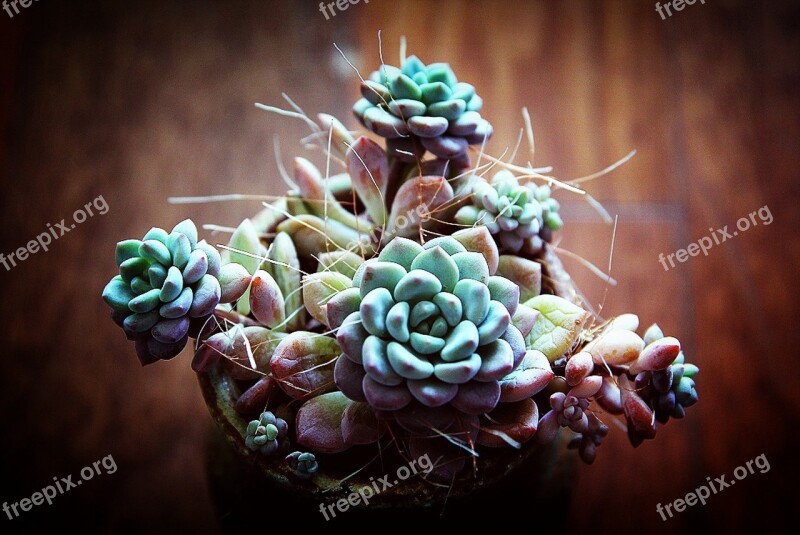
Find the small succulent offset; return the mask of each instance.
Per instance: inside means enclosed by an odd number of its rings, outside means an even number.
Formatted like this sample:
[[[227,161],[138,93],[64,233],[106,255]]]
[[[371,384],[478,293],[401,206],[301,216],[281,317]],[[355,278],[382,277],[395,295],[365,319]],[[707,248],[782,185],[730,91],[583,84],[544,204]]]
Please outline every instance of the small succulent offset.
[[[664,424],[672,417],[683,418],[686,407],[693,405],[698,399],[693,378],[700,369],[696,366],[685,362],[680,342],[675,338],[665,336],[656,324],[647,329],[643,337],[639,337],[635,331],[638,326],[638,318],[630,313],[615,319],[594,339],[568,361],[567,368],[568,377],[572,360],[579,364],[571,367],[578,373],[590,373],[593,368],[604,368],[611,371],[611,375],[606,374],[596,394],[597,403],[611,414],[624,414],[628,423],[628,436],[633,446],[638,446],[646,439],[653,439],[656,434],[656,422]]]
[[[448,63],[434,63],[427,66],[414,55],[405,59],[400,69],[389,65],[383,65],[361,84],[362,97],[353,107],[354,114],[366,128],[387,139],[387,152],[403,161],[414,161],[429,151],[439,158],[447,160],[465,160],[469,145],[481,144],[492,135],[492,126],[478,113],[484,104],[472,85],[458,81]]]
[[[282,419],[276,417],[272,412],[266,411],[261,414],[257,420],[250,421],[247,427],[246,432],[245,443],[246,447],[252,451],[257,451],[263,455],[271,455],[288,446],[287,438],[288,430],[287,423]]]
[[[643,371],[636,375],[635,383],[641,397],[649,402],[654,410],[656,419],[661,423],[665,423],[671,418],[683,418],[685,414],[685,408],[697,403],[698,397],[695,387],[694,377],[699,371],[698,367],[685,361],[684,352],[680,351],[674,362],[662,370],[652,371]],[[646,343],[654,342],[665,338],[660,328],[655,323],[645,332],[644,339]]]
[[[458,410],[471,414],[481,414],[491,411],[502,397],[499,381],[514,370],[525,355],[524,338],[511,320],[519,305],[519,288],[507,279],[491,274],[486,260],[480,253],[468,251],[458,240],[448,236],[435,239],[422,245],[404,238],[394,238],[375,259],[366,261],[356,273],[349,294],[339,294],[339,299],[360,299],[358,309],[347,316],[339,328],[337,339],[343,351],[336,368],[337,385],[355,401],[366,401],[376,410],[400,410],[414,400],[428,407],[439,407],[448,403]]]
[[[197,229],[191,220],[185,220],[174,227],[169,233],[159,228],[153,228],[140,240],[126,240],[118,243],[116,249],[116,262],[120,271],[103,290],[103,298],[112,309],[112,317],[125,331],[129,338],[136,341],[136,351],[143,365],[176,356],[186,345],[191,327],[199,330],[220,301],[221,289],[218,278],[221,267],[221,258],[216,249],[204,241],[198,241]]]
[[[551,242],[553,232],[561,229],[563,225],[559,212],[560,205],[551,195],[550,187],[546,185],[537,185],[531,182],[521,185],[516,177],[509,170],[499,170],[492,178],[491,182],[477,177],[471,188],[473,204],[462,207],[455,216],[456,222],[463,225],[485,225],[496,239],[501,250],[517,254],[522,250],[529,254],[534,254],[541,250],[543,242]]]
[[[314,454],[306,452],[295,451],[287,456],[286,459],[297,477],[304,479],[310,479],[319,470],[319,465]]]

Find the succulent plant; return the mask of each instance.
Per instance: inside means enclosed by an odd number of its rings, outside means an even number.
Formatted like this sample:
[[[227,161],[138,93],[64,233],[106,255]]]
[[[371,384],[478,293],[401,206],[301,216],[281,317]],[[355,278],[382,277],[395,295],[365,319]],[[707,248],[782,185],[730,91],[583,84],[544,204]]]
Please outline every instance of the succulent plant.
[[[142,364],[173,357],[195,336],[199,344],[191,367],[200,374],[206,398],[226,405],[214,413],[244,433],[245,448],[267,456],[304,448],[269,462],[287,463],[298,478],[309,479],[320,469],[316,455],[334,455],[355,446],[396,443],[403,454],[437,460],[425,479],[452,485],[463,468],[484,448],[523,448],[526,442],[552,442],[559,432],[576,433],[569,445],[591,464],[608,430],[596,408],[625,417],[629,439],[634,446],[656,435],[656,423],[683,417],[685,409],[697,401],[694,377],[699,368],[685,362],[680,342],[653,326],[640,337],[638,316],[626,314],[605,322],[583,309],[580,298],[549,242],[563,223],[549,187],[514,174],[525,169],[495,160],[501,169],[488,180],[469,169],[468,147],[486,141],[493,128],[479,113],[483,103],[471,85],[459,81],[445,62],[426,65],[412,55],[399,68],[383,65],[361,84],[362,97],[352,110],[365,127],[386,139],[385,148],[364,136],[355,138],[341,122],[325,113],[306,121],[333,165],[344,164],[340,174],[323,173],[307,159],[295,158],[290,190],[235,229],[223,253],[198,238],[196,226],[187,219],[168,232],[154,227],[141,240],[121,241],[116,248],[119,271],[102,292],[115,320],[134,341]]]
[[[501,250],[513,253],[517,253],[524,249],[527,254],[536,254],[542,247],[543,242],[551,241],[553,232],[561,229],[563,225],[559,212],[560,204],[550,196],[551,192],[549,186],[530,183],[521,185],[516,177],[509,170],[501,170],[494,174],[491,182],[477,177],[471,185],[472,204],[462,207],[455,216],[456,222],[463,225],[485,225],[496,239]]]
[[[683,418],[685,414],[685,408],[695,404],[699,398],[695,388],[694,376],[700,371],[698,367],[685,361],[684,352],[680,351],[675,359],[668,367],[661,370],[649,371],[643,371],[636,375],[635,385],[639,391],[640,396],[648,402],[654,410],[656,420],[666,424],[670,417],[675,418]],[[645,341],[651,340],[653,342],[659,341],[665,338],[659,327],[654,324],[645,334]]]
[[[288,432],[288,427],[286,422],[282,419],[276,417],[272,412],[266,411],[260,415],[258,419],[250,421],[247,427],[246,432],[245,443],[246,447],[252,451],[257,451],[263,455],[271,455],[288,446],[287,436]]]
[[[283,199],[267,206],[267,213],[258,218],[259,228],[265,231],[283,233],[292,238],[298,256],[307,258],[333,253],[349,253],[362,257],[370,257],[394,236],[414,237],[424,230],[430,230],[435,223],[428,214],[444,211],[453,201],[453,188],[445,177],[432,172],[408,177],[406,171],[391,173],[388,155],[377,143],[363,136],[353,140],[340,124],[332,134],[343,139],[337,153],[345,160],[347,173],[326,178],[311,162],[303,158],[295,158],[293,180],[297,187]],[[365,208],[360,214],[352,208],[355,199]],[[386,203],[391,195],[391,204]]]
[[[319,465],[314,454],[306,452],[295,451],[287,456],[286,459],[297,476],[303,479],[310,479],[319,470]]]
[[[221,297],[221,286],[218,279],[221,269],[221,259],[216,249],[204,241],[198,241],[197,229],[191,220],[185,220],[174,227],[169,233],[159,228],[153,228],[140,240],[127,240],[117,243],[116,260],[120,273],[108,283],[103,292],[103,298],[112,309],[112,317],[125,331],[129,338],[136,341],[136,351],[143,365],[159,360],[173,358],[185,346],[192,326],[197,330],[213,312]]]
[[[375,259],[366,261],[354,275],[353,289],[339,295],[359,301],[357,310],[348,315],[338,328],[337,339],[344,353],[337,363],[336,381],[343,392],[358,401],[366,401],[377,410],[399,410],[414,400],[429,408],[449,404],[466,413],[482,414],[494,408],[500,399],[500,380],[515,369],[526,354],[523,337],[511,320],[519,305],[519,288],[506,278],[490,275],[487,259],[477,252],[470,252],[454,237],[441,237],[421,245],[405,238],[394,238]]]
[[[482,143],[492,135],[492,126],[478,113],[484,104],[472,85],[458,81],[448,63],[435,63],[426,65],[415,56],[409,56],[399,68],[384,64],[361,84],[362,97],[353,107],[354,114],[366,128],[387,139],[387,148],[390,154],[403,161],[415,161],[423,156],[426,150],[445,160],[467,159],[468,145]]]
[[[537,433],[537,438],[541,441],[551,441],[559,427],[567,427],[577,433],[585,433],[589,432],[590,415],[588,411],[591,398],[599,392],[602,385],[602,378],[595,375],[588,375],[582,379],[566,393],[562,392],[553,393],[549,399],[550,411],[541,419]]]
[[[571,449],[578,449],[581,459],[588,464],[592,464],[596,457],[597,449],[602,443],[609,430],[608,426],[602,423],[595,413],[590,413],[588,416],[588,423],[586,429],[572,439],[568,446]]]
[[[672,337],[666,337],[656,323],[648,328],[642,338],[635,333],[639,320],[633,315],[623,315],[610,323],[582,352],[591,354],[594,364],[612,370],[614,376],[604,378],[597,397],[598,403],[607,411],[617,414],[624,414],[628,423],[628,435],[632,445],[637,446],[645,440],[654,438],[656,433],[656,422],[666,423],[670,417],[681,418],[685,415],[684,408],[694,404],[698,399],[693,377],[699,370],[695,365],[685,363],[680,341]]]

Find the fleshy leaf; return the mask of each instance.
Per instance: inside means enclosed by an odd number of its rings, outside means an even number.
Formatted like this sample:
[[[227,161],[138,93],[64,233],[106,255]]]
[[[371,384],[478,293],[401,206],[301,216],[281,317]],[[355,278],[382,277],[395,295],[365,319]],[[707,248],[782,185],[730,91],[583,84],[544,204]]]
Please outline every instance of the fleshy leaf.
[[[461,280],[466,279],[472,279],[480,282],[486,284],[490,275],[486,259],[481,253],[475,252],[458,253],[452,256],[459,269],[459,277]]]
[[[389,171],[386,155],[383,149],[375,142],[363,136],[357,139],[347,152],[346,158],[348,173],[353,181],[353,186],[365,206],[367,212],[374,223],[383,229],[387,222],[387,213],[385,197]]]
[[[349,315],[359,310],[361,302],[360,292],[358,288],[348,288],[333,295],[324,306],[322,313],[328,322],[328,326],[332,329],[338,329]]]
[[[578,398],[588,398],[594,396],[601,389],[603,377],[596,375],[585,378],[578,384],[573,387],[567,394],[567,396],[572,396]]]
[[[519,305],[512,319],[512,323],[521,333],[526,338],[533,328],[533,327],[538,320],[540,313],[525,305]]]
[[[387,262],[393,262],[398,264],[408,271],[411,269],[411,265],[416,256],[423,251],[423,247],[419,244],[411,240],[404,238],[395,238],[382,250],[378,258],[379,260]]]
[[[336,362],[334,370],[334,379],[337,386],[347,397],[355,401],[364,402],[366,398],[363,391],[362,384],[366,373],[361,365],[356,363],[345,355],[341,355]]]
[[[259,254],[260,256],[261,246],[260,241],[254,227],[249,219],[245,219],[240,224],[232,235],[228,245],[232,250],[227,251],[228,261],[240,264],[251,274],[255,273],[260,263]],[[241,314],[246,315],[250,314],[249,295],[248,289],[237,302],[237,309]]]
[[[356,271],[364,262],[361,256],[349,251],[334,251],[322,253],[318,256],[319,260],[318,272],[327,271],[332,271],[340,273],[352,279]]]
[[[345,443],[350,445],[369,444],[378,441],[381,435],[381,427],[374,411],[367,403],[353,402],[345,408],[342,417],[341,425],[343,438]]]
[[[612,414],[622,414],[623,412],[620,389],[616,384],[614,378],[610,377],[604,377],[603,382],[599,391],[595,396],[595,399],[602,408]]]
[[[385,233],[389,238],[400,237],[413,238],[419,236],[420,228],[427,229],[432,225],[431,216],[441,219],[444,207],[453,197],[453,189],[445,178],[437,176],[422,176],[407,181],[399,189],[394,200]]]
[[[421,269],[429,272],[436,276],[441,283],[443,292],[452,292],[456,284],[459,280],[459,272],[458,267],[449,254],[441,247],[436,246],[425,250],[416,257],[412,263],[411,269]]]
[[[185,219],[177,224],[172,230],[172,233],[179,233],[184,235],[188,238],[191,248],[195,248],[197,244],[198,240],[198,234],[197,227],[191,219]]]
[[[501,276],[489,276],[488,286],[490,291],[491,299],[502,303],[510,315],[514,316],[519,303],[520,295],[520,290],[517,284]]]
[[[344,275],[333,271],[327,272],[320,272],[307,275],[304,279],[302,296],[306,308],[313,317],[325,325],[329,326],[328,320],[325,311],[325,306],[331,298],[343,290],[351,287],[352,283],[351,279]]]
[[[499,259],[497,274],[513,282],[519,286],[520,292],[520,302],[525,302],[537,296],[541,293],[541,264],[521,257],[510,255],[502,255]]]
[[[481,382],[479,381],[473,381],[459,386],[458,393],[451,403],[453,407],[464,413],[478,415],[490,412],[496,407],[500,399],[501,390],[498,381]]]
[[[276,229],[280,232],[286,232],[291,236],[297,249],[298,255],[307,257],[318,254],[322,251],[332,251],[341,249],[354,251],[360,254],[362,246],[365,254],[372,254],[372,242],[369,236],[343,224],[330,218],[327,222],[313,215],[297,215],[280,223]],[[361,227],[362,231],[367,229]]]
[[[285,337],[275,349],[270,362],[270,367],[282,390],[295,399],[303,399],[318,395],[323,392],[327,392],[335,388],[333,377],[335,362],[341,351],[335,339],[315,333],[302,331],[297,331]]]
[[[249,302],[252,313],[261,324],[271,328],[284,327],[282,324],[285,319],[285,305],[283,296],[277,283],[273,277],[268,273],[262,270],[257,270],[253,276],[250,289]]]
[[[214,334],[205,341],[204,347],[220,356],[228,372],[234,379],[245,380],[257,379],[269,372],[269,362],[275,348],[285,335],[273,332],[266,328],[257,326],[243,327],[237,325],[226,332]],[[253,372],[251,356],[256,366],[255,370],[262,373]]]
[[[337,221],[351,228],[359,228],[368,232],[371,230],[369,223],[360,219],[352,212],[344,208],[333,196],[327,188],[325,181],[316,167],[308,160],[299,157],[294,159],[294,180],[298,187],[302,196],[306,201],[312,213],[320,218]]]
[[[654,412],[652,410],[637,393],[634,387],[630,382],[627,377],[623,375],[619,379],[619,383],[623,410],[627,420],[630,434],[630,430],[634,431],[640,436],[646,438],[654,438],[656,433]]]
[[[566,353],[577,339],[589,314],[581,308],[563,298],[552,295],[540,295],[523,303],[541,313],[540,317],[529,334],[525,339],[528,348],[542,351],[551,363]]]
[[[276,392],[278,388],[277,381],[272,377],[267,375],[262,377],[252,386],[242,393],[242,395],[236,400],[235,409],[239,414],[248,415],[255,415],[260,414],[267,405],[269,400]]]
[[[394,386],[384,385],[377,382],[368,375],[365,375],[362,386],[364,394],[369,404],[374,408],[378,410],[389,411],[397,411],[409,405],[413,398],[408,388],[404,385]]]
[[[378,260],[374,260],[364,264],[363,268],[359,272],[359,285],[361,297],[365,297],[372,290],[378,288],[386,288],[390,293],[393,292],[398,283],[407,273],[405,269],[397,264],[392,262],[385,262]]]
[[[220,302],[225,303],[231,303],[238,300],[248,289],[253,276],[247,271],[245,267],[237,263],[230,263],[221,267],[219,274],[219,280],[221,288],[221,295]]]
[[[584,350],[571,356],[567,362],[565,370],[565,378],[569,386],[576,386],[582,381],[593,371],[594,365],[592,355]]]
[[[461,230],[454,233],[453,237],[461,243],[468,251],[477,252],[484,256],[489,269],[489,275],[495,275],[498,269],[499,261],[500,256],[495,242],[487,228],[483,225]]]
[[[642,350],[638,357],[630,366],[629,373],[635,375],[643,371],[647,371],[662,370],[674,362],[681,350],[680,342],[676,338],[670,337],[664,337],[649,344]]]
[[[535,350],[529,350],[517,368],[500,381],[501,391],[501,402],[514,402],[529,398],[545,388],[555,375],[551,369],[549,361],[542,352]]]
[[[478,444],[489,447],[514,447],[518,448],[533,437],[538,427],[538,409],[536,403],[531,399],[525,399],[516,403],[502,403],[487,417],[481,418],[481,430],[477,439]]]
[[[349,445],[345,443],[342,431],[342,420],[345,411],[353,402],[340,392],[332,392],[312,398],[301,406],[296,416],[296,439],[298,444],[320,453],[337,453],[348,449]]]
[[[637,359],[644,348],[644,341],[635,333],[627,330],[617,329],[604,331],[594,340],[583,349],[592,354],[595,364],[602,365],[604,362],[610,365],[626,365]]]
[[[270,271],[278,285],[285,301],[284,306],[286,321],[286,330],[290,331],[302,328],[306,324],[305,310],[303,306],[303,296],[300,291],[301,279],[301,273],[300,264],[295,246],[290,236],[285,233],[278,233],[274,239],[268,250],[267,256],[270,261]]]
[[[260,260],[257,256],[260,251],[260,241],[254,227],[249,219],[244,219],[233,233],[229,243],[229,247],[234,250],[229,252],[229,261],[241,264],[250,274],[254,274],[258,268]]]

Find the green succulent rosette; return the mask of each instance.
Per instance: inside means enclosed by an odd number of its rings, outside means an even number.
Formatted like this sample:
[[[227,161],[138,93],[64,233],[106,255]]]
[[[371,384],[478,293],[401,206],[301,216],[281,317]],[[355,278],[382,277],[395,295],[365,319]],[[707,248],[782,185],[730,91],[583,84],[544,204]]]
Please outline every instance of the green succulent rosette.
[[[501,398],[500,381],[518,366],[526,352],[523,334],[510,322],[519,305],[519,288],[507,279],[491,274],[486,258],[478,252],[469,251],[453,237],[440,237],[422,245],[404,238],[394,238],[376,258],[364,263],[354,275],[353,288],[333,299],[359,301],[357,309],[347,316],[338,328],[337,339],[343,352],[337,363],[335,374],[336,385],[351,399],[365,401],[376,410],[396,411],[415,401],[427,407],[439,407],[448,404],[460,411],[471,414],[481,414],[491,411]]]
[[[295,451],[287,456],[286,459],[296,476],[302,479],[310,479],[319,470],[319,464],[314,453]]]
[[[169,233],[159,228],[153,228],[140,240],[126,240],[118,243],[116,249],[116,262],[120,272],[106,285],[102,297],[112,309],[112,317],[124,330],[129,338],[136,341],[136,351],[143,365],[176,356],[186,344],[191,330],[198,331],[220,301],[221,287],[218,278],[221,268],[221,258],[216,249],[204,241],[199,241],[196,227],[191,220],[185,220],[174,227]]]
[[[563,225],[559,212],[560,206],[557,200],[551,197],[551,191],[548,185],[522,184],[508,169],[496,172],[491,181],[478,177],[471,185],[472,204],[462,207],[455,215],[456,222],[463,225],[484,225],[495,238],[501,250],[505,252],[535,254],[541,250],[543,243],[551,241],[553,232],[561,229]]]
[[[471,84],[458,81],[449,64],[445,63],[434,63],[426,65],[415,56],[409,56],[399,68],[384,64],[361,84],[362,97],[353,107],[354,114],[366,128],[386,139],[388,153],[403,161],[413,162],[424,155],[426,150],[438,157],[447,160],[468,160],[467,153],[469,145],[482,143],[491,136],[493,130],[489,122],[482,118],[479,112],[484,102]]]
[[[257,451],[263,455],[271,455],[288,446],[288,424],[282,419],[276,417],[272,412],[266,411],[260,415],[258,419],[250,421],[246,430],[245,443],[246,447],[252,451]]]

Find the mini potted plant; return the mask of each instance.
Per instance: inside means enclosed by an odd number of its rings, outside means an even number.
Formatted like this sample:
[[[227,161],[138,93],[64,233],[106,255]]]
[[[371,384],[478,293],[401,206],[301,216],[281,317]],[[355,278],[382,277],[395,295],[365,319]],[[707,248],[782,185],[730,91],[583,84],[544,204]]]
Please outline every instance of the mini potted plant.
[[[582,194],[579,188],[529,168],[485,156],[483,147],[493,128],[480,114],[483,102],[472,85],[459,81],[447,63],[425,64],[413,55],[396,67],[383,65],[361,84],[362,97],[352,108],[361,125],[386,143],[348,131],[336,118],[321,113],[315,122],[301,114],[329,162],[324,173],[304,158],[295,158],[290,191],[235,228],[228,244],[215,247],[199,238],[196,226],[187,219],[168,232],[154,227],[139,240],[120,241],[115,254],[119,271],[102,293],[144,365],[175,357],[193,337],[195,355],[192,363],[213,419],[253,473],[295,496],[333,504],[358,492],[360,504],[375,507],[424,507],[491,487],[500,489],[534,460],[540,477],[561,462],[568,447],[590,464],[609,429],[606,421],[623,415],[632,445],[655,436],[658,423],[684,416],[684,409],[698,401],[693,379],[699,368],[685,361],[680,342],[653,325],[641,332],[637,316],[628,313],[605,321],[588,310],[549,242],[563,224],[553,193]],[[380,474],[392,474],[392,481],[378,489]]]

